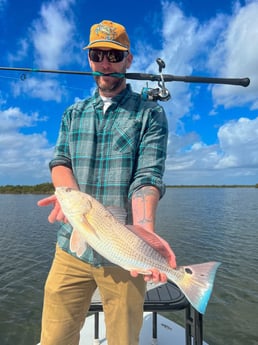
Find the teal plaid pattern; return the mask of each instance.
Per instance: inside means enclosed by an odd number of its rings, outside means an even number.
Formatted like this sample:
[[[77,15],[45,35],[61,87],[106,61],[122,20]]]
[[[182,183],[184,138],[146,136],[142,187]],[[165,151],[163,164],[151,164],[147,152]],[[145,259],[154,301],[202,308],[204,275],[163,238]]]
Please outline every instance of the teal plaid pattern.
[[[163,108],[155,102],[149,102],[142,100],[140,95],[132,91],[129,84],[126,89],[112,100],[111,105],[103,115],[103,102],[97,90],[92,98],[75,103],[64,112],[53,159],[50,163],[50,168],[61,165],[71,168],[81,190],[93,196],[106,206],[116,206],[125,208],[130,215],[130,198],[135,191],[145,185],[152,185],[158,188],[162,196],[166,190],[162,180],[165,165],[168,131],[167,120]],[[65,250],[69,252],[69,241],[71,230],[69,225],[63,224],[58,234],[58,243]],[[106,264],[106,261],[89,247],[84,254],[82,259],[94,265]]]

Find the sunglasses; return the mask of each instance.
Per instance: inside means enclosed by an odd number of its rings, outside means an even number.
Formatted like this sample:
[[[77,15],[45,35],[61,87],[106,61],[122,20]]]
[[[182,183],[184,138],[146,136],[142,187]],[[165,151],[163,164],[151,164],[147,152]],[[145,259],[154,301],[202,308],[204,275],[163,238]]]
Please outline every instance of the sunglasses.
[[[120,62],[129,54],[128,51],[112,50],[107,50],[107,51],[96,49],[90,49],[89,52],[89,57],[91,61],[96,62],[102,62],[105,55],[107,58],[108,62],[112,63],[116,63]]]

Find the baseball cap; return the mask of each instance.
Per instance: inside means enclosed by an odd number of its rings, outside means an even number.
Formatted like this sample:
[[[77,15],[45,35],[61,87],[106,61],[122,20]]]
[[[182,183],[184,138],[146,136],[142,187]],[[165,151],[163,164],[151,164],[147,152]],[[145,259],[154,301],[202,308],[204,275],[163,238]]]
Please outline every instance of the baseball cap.
[[[124,26],[120,24],[107,20],[103,20],[101,23],[92,25],[90,32],[89,44],[82,49],[99,48],[108,48],[121,50],[126,51],[130,51],[130,42]]]

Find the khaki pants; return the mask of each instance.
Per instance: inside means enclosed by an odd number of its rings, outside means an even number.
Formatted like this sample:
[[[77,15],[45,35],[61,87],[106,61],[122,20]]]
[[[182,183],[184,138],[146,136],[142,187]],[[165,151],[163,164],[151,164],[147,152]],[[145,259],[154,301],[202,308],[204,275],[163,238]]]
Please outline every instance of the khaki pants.
[[[43,309],[42,322],[41,345],[78,345],[79,341],[79,333],[87,314],[93,293],[98,285],[101,297],[104,311],[107,334],[108,345],[137,345],[139,340],[139,334],[141,329],[143,317],[143,306],[145,291],[145,283],[142,277],[132,278],[129,272],[115,266],[97,268],[90,265],[75,258],[62,250],[57,245],[55,257],[45,286],[44,304]]]

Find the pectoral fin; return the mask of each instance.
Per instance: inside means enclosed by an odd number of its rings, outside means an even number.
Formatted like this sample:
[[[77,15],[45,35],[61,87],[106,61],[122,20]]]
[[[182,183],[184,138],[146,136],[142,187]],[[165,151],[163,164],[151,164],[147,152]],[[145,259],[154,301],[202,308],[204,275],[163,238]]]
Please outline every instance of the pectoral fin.
[[[143,270],[137,269],[133,270],[139,274],[146,275],[152,275],[152,272],[150,270],[146,270],[142,269]]]
[[[80,233],[77,229],[73,229],[70,240],[70,249],[73,253],[74,251],[78,257],[81,257],[87,248],[87,243]]]

